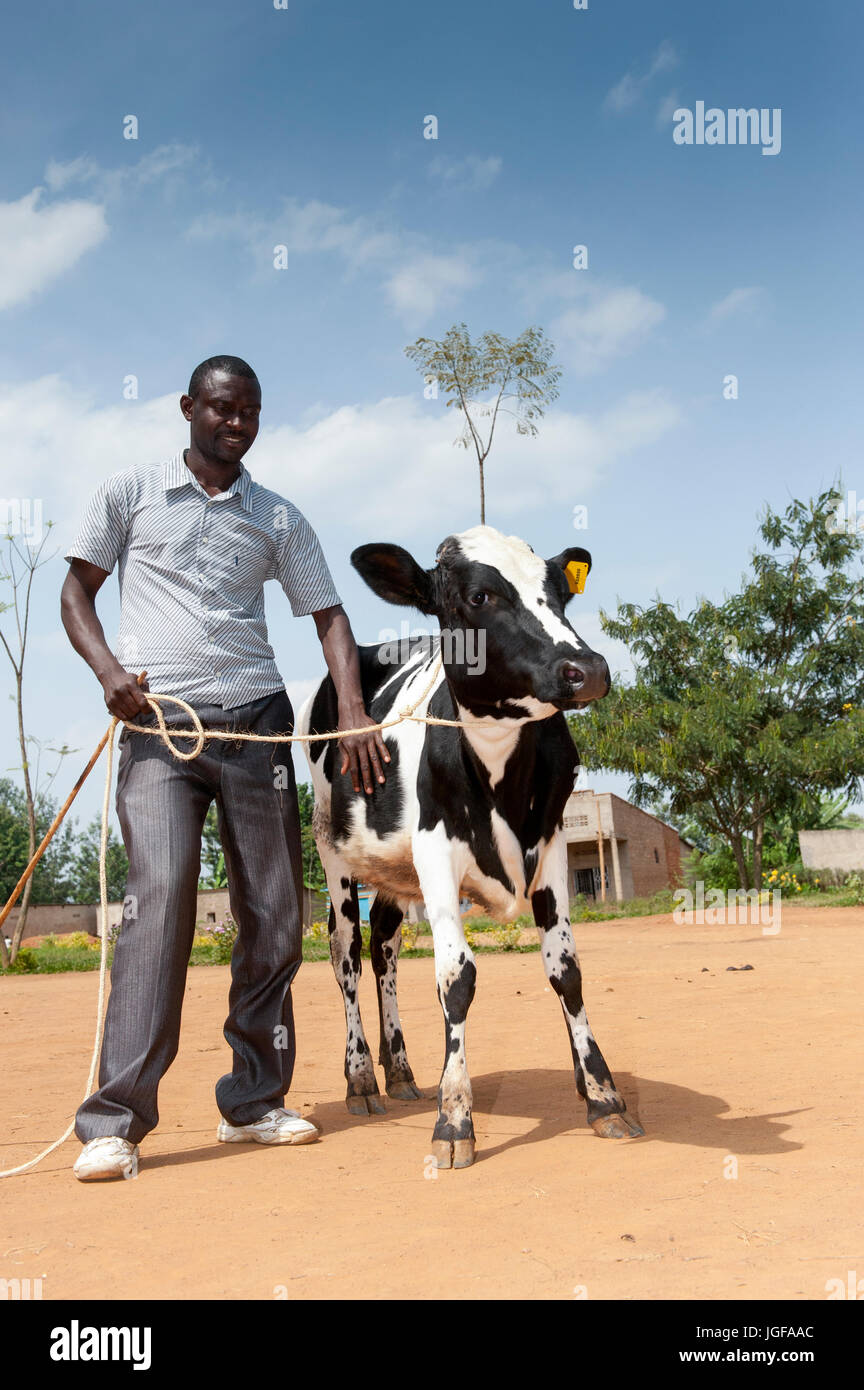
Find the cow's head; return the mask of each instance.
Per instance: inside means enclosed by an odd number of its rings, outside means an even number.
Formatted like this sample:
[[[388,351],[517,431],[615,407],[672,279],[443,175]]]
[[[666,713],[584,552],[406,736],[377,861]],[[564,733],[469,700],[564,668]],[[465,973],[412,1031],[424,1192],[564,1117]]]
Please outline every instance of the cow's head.
[[[389,602],[410,606],[438,619],[443,634],[452,634],[442,645],[447,676],[460,703],[476,712],[519,713],[511,704],[518,701],[523,713],[533,715],[580,708],[608,693],[611,681],[605,659],[589,649],[566,620],[565,609],[572,595],[565,569],[572,560],[591,566],[590,554],[574,546],[545,561],[526,543],[487,526],[479,526],[445,539],[438,548],[436,566],[425,571],[404,548],[386,543],[363,545],[352,553],[351,562],[374,592]]]

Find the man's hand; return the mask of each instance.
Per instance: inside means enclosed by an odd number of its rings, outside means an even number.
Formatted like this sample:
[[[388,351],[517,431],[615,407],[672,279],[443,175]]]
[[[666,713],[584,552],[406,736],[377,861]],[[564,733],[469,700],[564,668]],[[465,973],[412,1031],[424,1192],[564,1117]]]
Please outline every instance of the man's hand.
[[[340,772],[343,776],[349,768],[354,791],[360,793],[361,787],[368,794],[372,793],[376,780],[380,785],[385,782],[382,760],[389,763],[390,758],[380,729],[369,733],[351,735],[339,741],[342,752],[342,761]],[[339,729],[360,727],[366,724],[375,724],[364,710],[360,716],[340,716]]]
[[[140,686],[135,675],[127,671],[118,663],[99,676],[103,688],[106,706],[113,715],[121,719],[134,720],[138,715],[149,711],[150,707],[143,693],[149,689],[149,684],[145,679]]]
[[[347,617],[340,604],[313,613],[317,631],[337,695],[338,703],[338,730],[360,728],[374,723],[366,710],[363,697],[358,652]],[[342,752],[341,775],[350,770],[354,790],[359,793],[361,788],[371,795],[376,782],[383,785],[385,779],[382,762],[391,762],[380,729],[373,732],[352,735],[340,740]]]

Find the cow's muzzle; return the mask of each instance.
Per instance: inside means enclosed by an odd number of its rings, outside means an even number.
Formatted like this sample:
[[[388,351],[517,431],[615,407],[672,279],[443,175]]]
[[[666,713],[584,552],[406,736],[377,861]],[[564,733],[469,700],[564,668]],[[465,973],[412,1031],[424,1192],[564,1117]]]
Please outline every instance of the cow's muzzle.
[[[611,687],[610,673],[605,659],[595,653],[580,653],[558,662],[555,669],[556,697],[550,701],[562,709],[582,709],[590,703],[607,695]]]

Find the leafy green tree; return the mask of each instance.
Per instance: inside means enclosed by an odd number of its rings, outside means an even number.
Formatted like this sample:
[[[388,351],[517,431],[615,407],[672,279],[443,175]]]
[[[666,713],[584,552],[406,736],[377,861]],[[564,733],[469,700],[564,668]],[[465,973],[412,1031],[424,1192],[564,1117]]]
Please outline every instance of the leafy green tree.
[[[6,561],[9,569],[0,576],[11,592],[11,602],[0,602],[0,615],[11,614],[11,636],[0,628],[0,642],[14,672],[17,729],[26,812],[28,853],[20,873],[32,857],[41,838],[38,828],[41,811],[48,789],[56,776],[63,758],[71,751],[65,745],[59,748],[47,745],[26,733],[24,707],[24,676],[29,635],[32,592],[36,573],[54,557],[44,553],[53,525],[50,521],[41,537],[18,539],[19,527],[10,523],[6,538]],[[15,958],[25,931],[30,901],[36,901],[34,875],[25,884],[18,902],[18,916],[11,937],[11,947],[7,950],[4,933],[0,931],[0,963],[7,967]],[[57,756],[60,760],[43,781],[40,768],[43,751]],[[37,754],[34,762],[30,751],[34,747]]]
[[[301,782],[298,786],[298,803],[300,815],[301,835],[303,854],[303,879],[307,887],[319,892],[326,891],[326,880],[317,849],[313,828],[314,793],[310,784]]]
[[[101,816],[93,819],[77,837],[77,848],[73,871],[73,888],[71,901],[79,903],[98,903],[100,899],[99,867],[101,836]],[[109,824],[106,858],[106,876],[108,901],[119,901],[124,898],[128,873],[128,860],[124,846]]]
[[[28,808],[25,793],[8,778],[0,778],[0,904],[7,901],[31,857]],[[73,901],[75,842],[75,827],[71,821],[65,821],[54,836],[33,874],[30,902],[33,906]],[[40,842],[56,814],[57,804],[44,795],[34,809],[36,843]]]
[[[864,768],[864,583],[861,566],[864,533],[832,530],[827,525],[836,488],[808,501],[795,500],[780,514],[768,508],[758,528],[762,544],[739,590],[715,604],[704,598],[686,618],[659,598],[650,606],[621,605],[615,618],[601,612],[603,630],[630,645],[637,678],[570,722],[584,763],[590,768],[611,768],[633,774],[631,796],[637,805],[688,819],[711,844],[729,846],[742,888],[760,885],[766,832],[786,819],[797,829],[824,793],[839,793],[857,802]]]
[[[529,327],[514,341],[493,332],[485,332],[476,343],[472,343],[465,323],[454,324],[440,341],[421,337],[404,351],[428,380],[432,379],[444,390],[447,408],[454,407],[464,416],[464,428],[456,443],[467,449],[473,445],[478,463],[480,486],[480,522],[485,525],[485,466],[500,412],[515,417],[517,434],[535,436],[538,432],[536,421],[543,417],[546,405],[557,398],[561,370],[550,362],[555,349],[540,327]],[[480,422],[484,418],[490,422],[485,436]]]
[[[218,830],[217,812],[215,803],[209,807],[205,821],[202,838],[201,871],[199,882],[199,889],[222,889],[227,887],[227,876],[224,857]]]

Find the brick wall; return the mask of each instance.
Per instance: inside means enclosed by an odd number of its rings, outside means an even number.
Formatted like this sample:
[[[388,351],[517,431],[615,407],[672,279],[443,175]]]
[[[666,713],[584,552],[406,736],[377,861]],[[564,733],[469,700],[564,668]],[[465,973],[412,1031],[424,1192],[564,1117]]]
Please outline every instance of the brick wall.
[[[669,885],[669,866],[667,860],[667,828],[658,819],[640,810],[616,795],[610,794],[612,821],[616,837],[627,840],[627,855],[635,896],[648,896]]]

